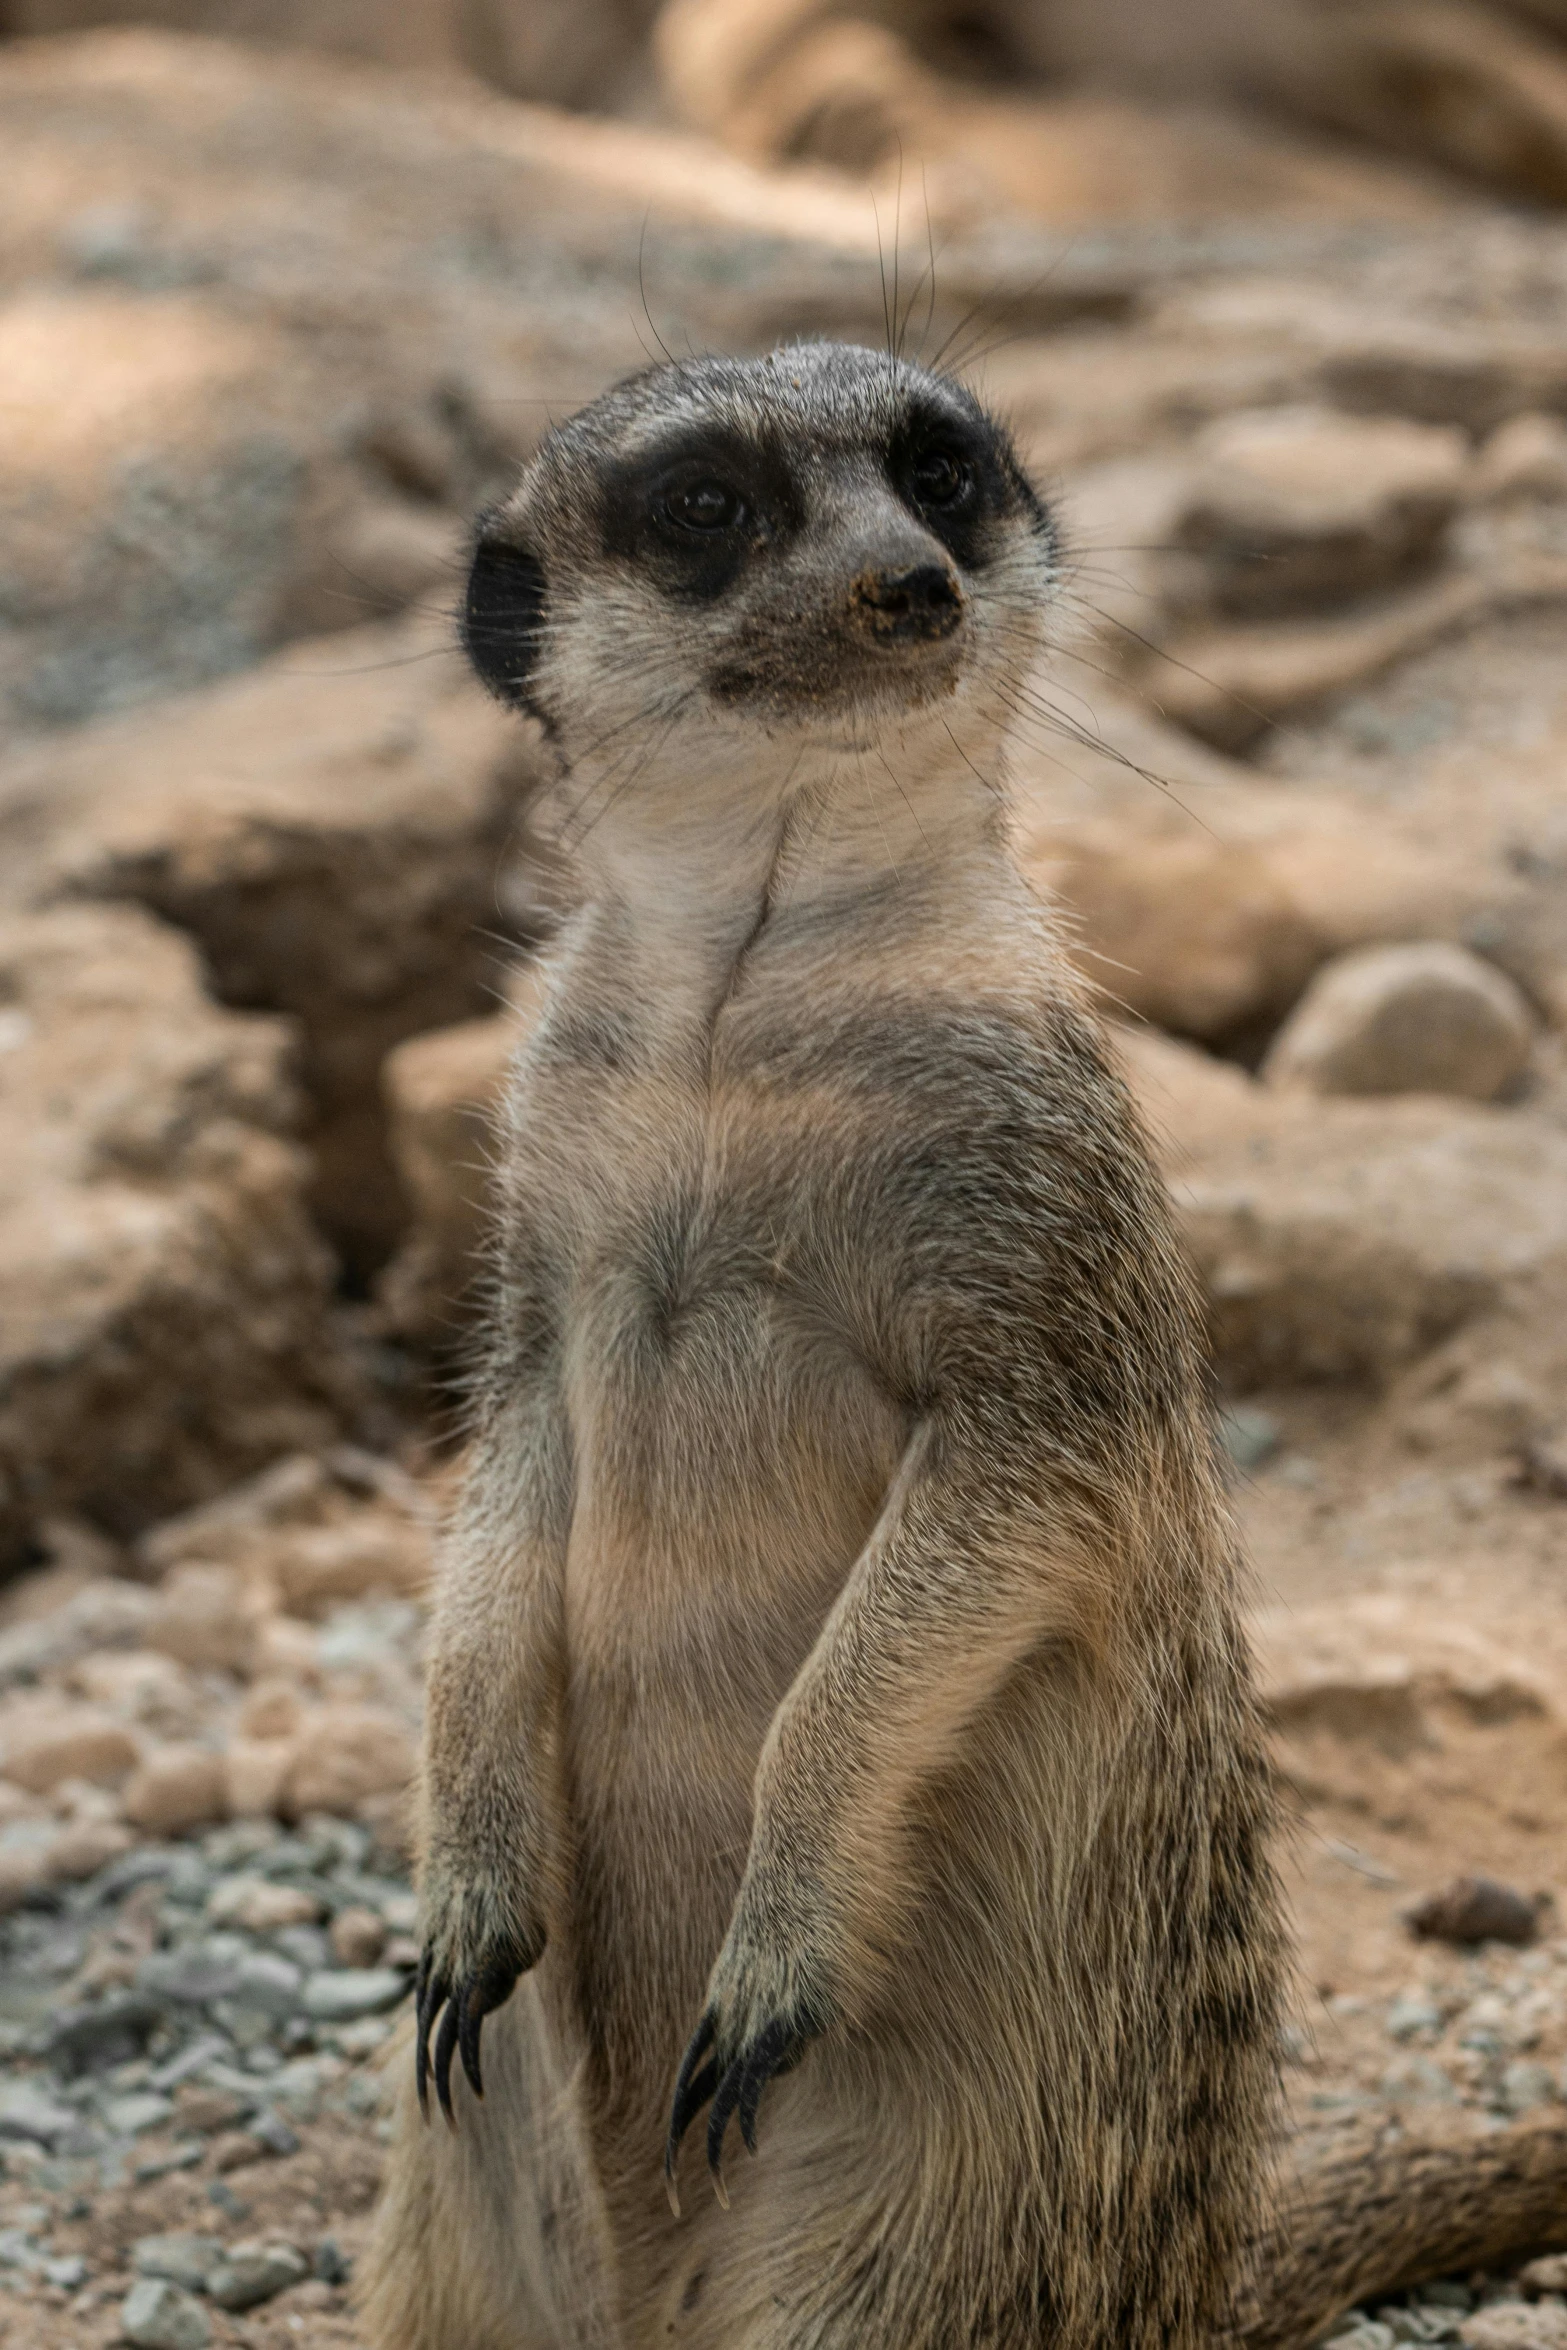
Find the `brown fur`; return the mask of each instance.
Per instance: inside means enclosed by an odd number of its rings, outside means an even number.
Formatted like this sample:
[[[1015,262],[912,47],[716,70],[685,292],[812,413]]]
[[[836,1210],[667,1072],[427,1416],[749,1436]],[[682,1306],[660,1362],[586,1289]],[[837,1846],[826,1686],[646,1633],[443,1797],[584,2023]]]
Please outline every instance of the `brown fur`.
[[[501,1243],[465,1503],[447,1550],[432,1634],[423,1893],[431,2004],[473,2015],[522,1974],[484,2026],[484,2102],[456,2074],[454,2132],[403,2097],[366,2311],[376,2350],[1199,2350],[1223,2330],[1255,2231],[1272,2107],[1282,1965],[1268,1783],[1236,1603],[1233,1538],[1210,1456],[1196,1310],[1137,1124],[1052,929],[1010,862],[998,794],[1007,731],[1047,623],[1054,541],[1002,438],[960,393],[878,355],[823,349],[663,372],[612,397],[555,439],[480,545],[468,639],[496,684],[540,713],[561,748],[560,810],[581,837],[588,900],[554,950],[547,1008],[517,1075],[501,1155]],[[687,2142],[673,2216],[659,2169],[676,2065],[705,2013],[723,2072],[778,2033],[797,2064],[766,2087],[754,2161],[731,2134],[725,2209]],[[865,581],[926,577],[945,578],[929,627],[860,626]],[[738,480],[732,545],[686,546],[680,482]],[[943,431],[974,454],[967,523],[918,503]]]

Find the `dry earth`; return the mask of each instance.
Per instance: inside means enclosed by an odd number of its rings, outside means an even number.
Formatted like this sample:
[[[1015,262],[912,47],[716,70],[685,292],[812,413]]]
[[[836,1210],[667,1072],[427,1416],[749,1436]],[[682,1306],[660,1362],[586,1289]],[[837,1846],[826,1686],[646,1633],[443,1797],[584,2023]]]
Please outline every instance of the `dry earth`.
[[[447,641],[465,515],[532,445],[544,419],[640,358],[638,335],[750,349],[791,331],[884,332],[874,224],[846,181],[752,170],[700,145],[341,66],[124,34],[1,48],[0,359],[13,426],[0,465],[0,684],[14,731],[0,762],[0,1565],[0,2343],[54,2350],[117,2342],[352,2343],[351,2273],[377,2183],[380,2066],[414,1955],[402,1807],[418,1734],[421,1601],[452,1448],[444,1376],[460,1343],[482,1206],[486,1110],[533,1003],[529,956],[571,894],[570,862],[529,824],[538,748],[465,679]],[[909,314],[931,349],[977,299],[975,379],[1006,409],[1061,509],[1070,548],[1055,649],[1036,681],[1015,775],[1019,845],[1116,1022],[1211,1310],[1226,1444],[1256,1577],[1257,1641],[1295,1826],[1288,1861],[1302,1960],[1286,2070],[1301,2133],[1529,2129],[1567,2105],[1567,230],[1443,191],[1411,213],[1355,224],[1338,200],[1227,223],[1098,227],[1070,248],[1006,223],[953,247]],[[1441,2284],[1355,2330],[1357,2350],[1413,2339],[1544,2350],[1567,2338],[1567,2268]],[[1476,1872],[1513,1888],[1520,1941],[1415,1939],[1404,1911]]]

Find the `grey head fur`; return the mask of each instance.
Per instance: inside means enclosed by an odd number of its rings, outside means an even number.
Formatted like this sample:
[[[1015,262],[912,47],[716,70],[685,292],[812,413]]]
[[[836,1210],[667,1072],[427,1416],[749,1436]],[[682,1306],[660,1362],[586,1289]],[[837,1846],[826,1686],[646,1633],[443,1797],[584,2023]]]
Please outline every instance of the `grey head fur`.
[[[766,772],[808,782],[812,751],[863,751],[915,726],[1009,698],[1034,658],[1058,557],[1053,526],[1004,429],[962,385],[882,352],[813,342],[752,359],[705,358],[653,368],[626,380],[549,434],[515,492],[480,520],[462,621],[466,650],[492,691],[542,720],[568,773],[593,757],[617,762],[620,788],[654,793],[726,744],[732,753],[765,738],[799,765]]]

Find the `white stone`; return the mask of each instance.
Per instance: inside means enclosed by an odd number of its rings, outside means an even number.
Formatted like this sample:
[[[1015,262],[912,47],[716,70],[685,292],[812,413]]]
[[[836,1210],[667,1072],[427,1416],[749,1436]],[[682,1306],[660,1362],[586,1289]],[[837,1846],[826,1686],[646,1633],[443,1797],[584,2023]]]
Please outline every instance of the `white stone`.
[[[1341,1095],[1443,1094],[1484,1101],[1493,1099],[1517,1082],[1529,1060],[1534,1026],[1524,997],[1506,976],[1460,946],[1435,941],[1364,949],[1336,958],[1320,970],[1270,1047],[1261,1072],[1270,1084]]]

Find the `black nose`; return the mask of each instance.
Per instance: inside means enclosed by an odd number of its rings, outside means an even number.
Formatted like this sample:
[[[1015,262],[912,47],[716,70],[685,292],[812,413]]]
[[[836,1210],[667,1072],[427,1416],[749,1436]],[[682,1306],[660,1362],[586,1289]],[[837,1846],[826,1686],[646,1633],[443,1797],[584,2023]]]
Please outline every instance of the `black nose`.
[[[850,590],[851,609],[858,623],[879,638],[905,642],[940,639],[950,634],[961,622],[964,600],[961,586],[949,566],[933,561],[899,569],[868,568],[857,577]]]

